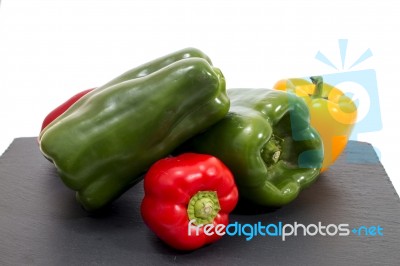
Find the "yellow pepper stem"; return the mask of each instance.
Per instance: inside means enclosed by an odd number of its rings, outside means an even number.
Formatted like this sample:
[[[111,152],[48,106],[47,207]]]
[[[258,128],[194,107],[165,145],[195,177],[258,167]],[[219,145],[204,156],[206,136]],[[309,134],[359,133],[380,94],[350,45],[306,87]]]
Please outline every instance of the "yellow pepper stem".
[[[320,98],[322,97],[323,87],[323,80],[322,76],[313,76],[309,78],[315,86],[315,88],[313,94],[312,93],[311,98],[315,99],[316,98]]]

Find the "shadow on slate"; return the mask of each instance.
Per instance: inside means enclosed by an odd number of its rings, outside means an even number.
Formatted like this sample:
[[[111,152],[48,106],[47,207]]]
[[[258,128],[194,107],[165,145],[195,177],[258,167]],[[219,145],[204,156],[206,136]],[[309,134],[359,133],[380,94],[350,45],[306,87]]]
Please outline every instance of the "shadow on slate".
[[[192,252],[178,252],[163,244],[144,224],[140,215],[140,205],[143,195],[142,181],[127,192],[103,212],[92,215],[85,212],[75,201],[74,192],[65,187],[59,178],[53,165],[40,154],[35,138],[20,138],[15,140],[0,159],[0,265],[157,265],[180,264],[203,265],[259,265],[263,264],[276,265],[396,265],[400,259],[400,200],[370,144],[351,141],[342,157],[327,172],[323,173],[315,184],[306,190],[292,203],[285,207],[274,209],[254,207],[242,202],[231,216],[231,223],[247,223],[254,224],[259,222],[263,225],[283,223],[322,224],[349,224],[349,229],[361,226],[375,226],[380,225],[383,229],[384,236],[373,236],[357,235],[350,232],[350,236],[303,236],[300,230],[300,235],[287,237],[284,242],[280,236],[255,236],[251,241],[246,241],[246,236],[225,237],[213,244]]]

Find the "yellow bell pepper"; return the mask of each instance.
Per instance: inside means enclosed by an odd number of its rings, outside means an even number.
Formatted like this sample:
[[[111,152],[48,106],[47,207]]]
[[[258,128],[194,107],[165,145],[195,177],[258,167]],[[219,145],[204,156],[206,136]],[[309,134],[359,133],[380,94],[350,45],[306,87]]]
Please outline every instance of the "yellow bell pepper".
[[[324,159],[321,173],[330,167],[343,151],[347,143],[352,130],[356,122],[357,116],[357,108],[354,102],[341,91],[330,84],[324,83],[321,76],[310,77],[311,82],[299,78],[280,80],[274,85],[274,89],[291,92],[304,99],[309,108],[310,114],[311,124],[319,133],[323,141],[324,151]]]

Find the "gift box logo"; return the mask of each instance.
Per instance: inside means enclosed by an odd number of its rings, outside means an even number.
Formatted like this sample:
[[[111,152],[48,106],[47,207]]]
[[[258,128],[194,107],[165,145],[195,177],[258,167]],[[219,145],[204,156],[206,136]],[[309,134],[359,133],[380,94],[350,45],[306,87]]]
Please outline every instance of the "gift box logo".
[[[329,74],[322,75],[324,82],[328,83],[340,89],[356,103],[358,111],[357,121],[351,135],[350,139],[354,140],[358,140],[359,134],[378,131],[382,129],[382,123],[377,82],[376,73],[374,69],[366,69],[353,71],[352,69],[360,64],[372,56],[372,51],[368,49],[357,58],[354,62],[350,63],[350,67],[346,67],[347,63],[346,60],[348,41],[347,39],[339,39],[338,41],[341,61],[341,67],[342,71],[325,56],[322,52],[318,51],[315,58],[326,65],[338,70],[338,72]],[[346,158],[352,162],[357,163],[360,163],[360,158]],[[379,157],[379,150],[375,147],[374,147],[378,155]],[[364,157],[361,163],[366,163]],[[376,163],[375,161],[370,163]]]

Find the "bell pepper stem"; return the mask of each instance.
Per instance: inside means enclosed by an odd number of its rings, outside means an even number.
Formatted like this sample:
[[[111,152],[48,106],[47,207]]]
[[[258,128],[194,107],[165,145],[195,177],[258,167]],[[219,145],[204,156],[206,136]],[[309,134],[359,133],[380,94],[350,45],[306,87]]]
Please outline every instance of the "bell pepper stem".
[[[261,152],[261,155],[265,163],[269,166],[270,166],[278,162],[281,156],[281,151],[280,140],[276,136],[272,136],[268,142],[264,145],[264,147]]]
[[[323,77],[321,76],[313,76],[309,78],[315,86],[314,92],[313,93],[311,97],[312,98],[320,98],[322,97],[323,87]]]
[[[197,225],[204,224],[208,224],[212,223],[214,219],[217,215],[220,210],[220,205],[218,199],[217,193],[214,191],[198,191],[190,200],[187,209],[187,213],[190,221],[194,220],[194,224]]]

